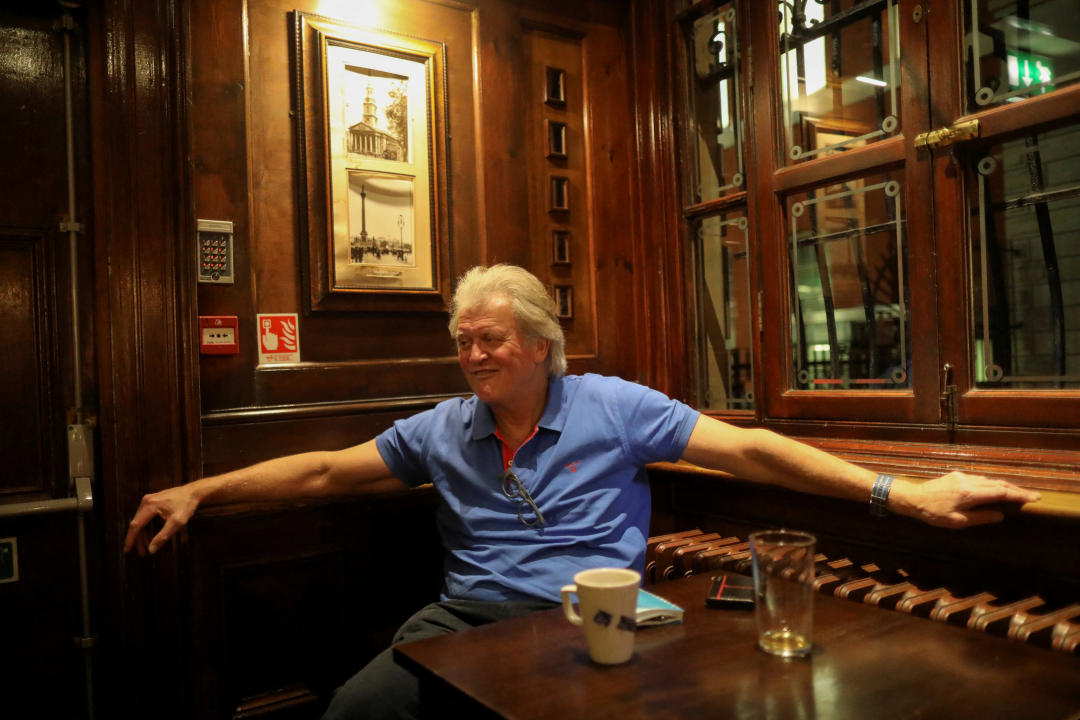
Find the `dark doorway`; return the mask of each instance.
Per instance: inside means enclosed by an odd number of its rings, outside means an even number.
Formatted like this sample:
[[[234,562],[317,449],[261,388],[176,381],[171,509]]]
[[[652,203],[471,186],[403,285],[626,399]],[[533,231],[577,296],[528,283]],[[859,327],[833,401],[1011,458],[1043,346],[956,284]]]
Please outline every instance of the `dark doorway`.
[[[18,578],[0,584],[0,675],[4,689],[4,716],[79,718],[87,715],[82,651],[74,640],[83,635],[76,515],[75,511],[2,513],[71,495],[67,443],[68,425],[95,423],[97,400],[93,350],[92,305],[94,294],[93,259],[91,245],[85,11],[76,4],[24,0],[4,3],[0,11],[0,221],[0,452],[6,466],[0,477],[0,535],[17,559]],[[88,545],[92,568],[100,552],[99,524],[90,517]],[[70,75],[71,143],[74,161],[70,163],[65,74]],[[73,169],[69,193],[69,163]]]

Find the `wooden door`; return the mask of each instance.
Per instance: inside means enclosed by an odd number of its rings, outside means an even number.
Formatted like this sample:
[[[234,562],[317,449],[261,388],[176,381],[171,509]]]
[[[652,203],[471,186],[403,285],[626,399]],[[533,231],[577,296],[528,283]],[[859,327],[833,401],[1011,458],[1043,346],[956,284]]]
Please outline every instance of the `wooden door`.
[[[96,398],[91,307],[94,279],[89,233],[85,41],[83,12],[75,10],[69,30],[59,26],[63,10],[57,3],[7,2],[0,11],[0,157],[4,158],[0,181],[0,358],[0,452],[6,463],[0,479],[0,508],[70,496],[65,428],[70,424],[94,419]],[[76,513],[68,511],[43,514],[0,516],[0,538],[11,539],[11,581],[0,584],[0,673],[5,717],[75,717],[85,708],[82,657],[73,640],[82,633]],[[71,60],[72,144],[74,148],[74,217],[70,216],[65,106],[65,34]],[[81,222],[84,229],[72,238],[60,225],[69,221]],[[89,543],[91,559],[96,558],[100,542],[92,530]]]

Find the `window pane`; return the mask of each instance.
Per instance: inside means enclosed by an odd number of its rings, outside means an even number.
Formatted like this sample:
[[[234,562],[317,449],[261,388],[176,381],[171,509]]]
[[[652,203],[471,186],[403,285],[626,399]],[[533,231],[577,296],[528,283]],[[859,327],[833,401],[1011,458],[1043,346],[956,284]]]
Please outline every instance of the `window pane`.
[[[1080,388],[1080,124],[989,147],[974,158],[969,196],[972,213],[971,229],[975,378],[981,387],[1032,388]]]
[[[782,0],[778,4],[780,19],[780,87],[784,113],[785,151],[789,160],[793,162],[836,153],[899,133],[899,36],[896,0],[838,0],[829,3],[819,2],[794,3]]]
[[[738,81],[738,53],[736,36],[734,3],[728,3],[683,25],[689,56],[688,61],[693,124],[689,141],[688,156],[693,158],[697,173],[693,187],[693,203],[703,202],[742,190],[744,181],[742,137]]]
[[[699,361],[699,392],[701,405],[707,409],[753,409],[751,309],[747,247],[748,225],[744,208],[698,219],[692,231],[695,238],[697,310]]]
[[[910,340],[904,221],[901,203],[902,172],[890,172],[812,189],[787,198],[791,268],[793,385],[796,389],[896,389],[909,387]]]
[[[1080,26],[1077,22],[1077,0],[1045,0],[1041,2],[997,0],[966,0],[965,5],[967,111],[972,111],[1049,92],[1080,80]],[[977,18],[977,32],[973,32],[972,17]]]

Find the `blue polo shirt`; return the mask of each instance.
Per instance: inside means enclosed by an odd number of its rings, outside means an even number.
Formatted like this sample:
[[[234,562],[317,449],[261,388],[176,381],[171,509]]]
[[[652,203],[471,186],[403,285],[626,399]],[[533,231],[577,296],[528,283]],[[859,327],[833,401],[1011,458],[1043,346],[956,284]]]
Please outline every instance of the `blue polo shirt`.
[[[494,601],[537,599],[560,601],[560,590],[579,570],[601,566],[629,567],[642,572],[651,506],[645,464],[658,461],[675,461],[681,457],[700,413],[654,390],[617,378],[588,374],[551,380],[548,401],[535,434],[515,452],[512,468],[543,514],[547,524],[526,528],[517,515],[518,502],[505,496],[501,488],[503,460],[492,411],[475,397],[450,399],[427,411],[399,421],[375,438],[379,452],[393,474],[411,487],[431,481],[442,499],[435,517],[446,553],[443,598]]]

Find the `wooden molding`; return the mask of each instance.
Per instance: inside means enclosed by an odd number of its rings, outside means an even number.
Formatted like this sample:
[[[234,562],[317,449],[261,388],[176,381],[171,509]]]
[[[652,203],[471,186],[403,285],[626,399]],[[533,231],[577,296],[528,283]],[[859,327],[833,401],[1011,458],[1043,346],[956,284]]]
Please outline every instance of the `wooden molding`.
[[[305,686],[296,686],[243,698],[232,715],[233,720],[243,720],[266,716],[272,716],[288,709],[321,702],[318,696]]]
[[[886,442],[824,438],[800,438],[801,441],[868,469],[886,471],[915,480],[926,480],[955,470],[1001,478],[1022,486],[1038,490],[1043,496],[1042,500],[1022,506],[1021,513],[1080,519],[1080,451],[1034,451],[1025,449],[904,442]],[[733,478],[730,474],[703,468],[681,461],[677,463],[657,463],[649,467],[673,472]]]

